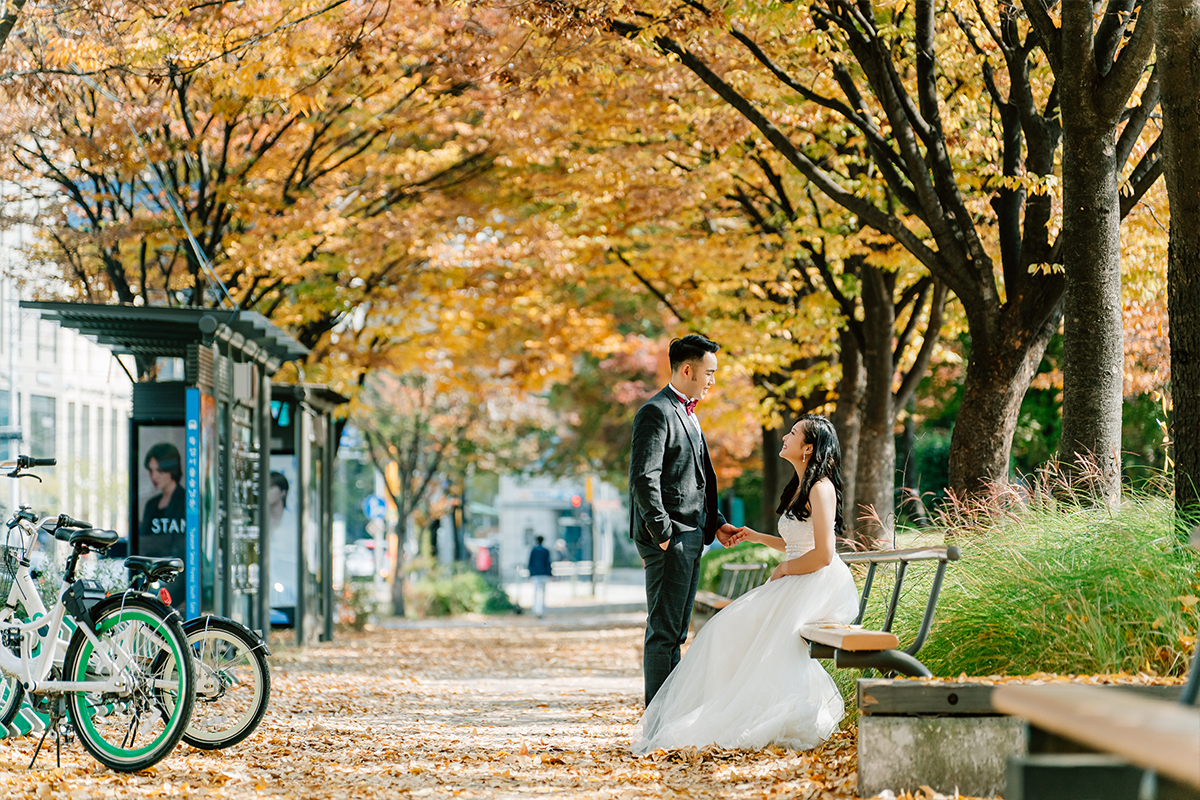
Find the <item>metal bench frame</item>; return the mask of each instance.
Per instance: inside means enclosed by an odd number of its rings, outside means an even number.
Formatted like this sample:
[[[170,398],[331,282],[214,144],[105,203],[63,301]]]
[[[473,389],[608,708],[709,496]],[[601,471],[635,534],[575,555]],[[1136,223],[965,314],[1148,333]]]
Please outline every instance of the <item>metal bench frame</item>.
[[[703,611],[715,613],[742,595],[764,583],[770,574],[768,566],[765,562],[729,562],[721,566],[721,577],[717,592],[698,591],[694,603],[694,607]]]
[[[836,668],[875,669],[886,675],[895,673],[916,677],[932,677],[932,672],[914,657],[924,644],[930,630],[947,563],[960,559],[961,553],[957,546],[947,546],[840,554],[842,561],[848,565],[869,564],[861,593],[858,614],[851,626],[859,626],[864,618],[877,569],[880,564],[897,564],[897,573],[882,632],[891,633],[909,563],[937,559],[938,563],[920,628],[914,642],[905,649],[865,650],[847,650],[814,641],[809,641],[810,654],[813,658],[833,660]]]

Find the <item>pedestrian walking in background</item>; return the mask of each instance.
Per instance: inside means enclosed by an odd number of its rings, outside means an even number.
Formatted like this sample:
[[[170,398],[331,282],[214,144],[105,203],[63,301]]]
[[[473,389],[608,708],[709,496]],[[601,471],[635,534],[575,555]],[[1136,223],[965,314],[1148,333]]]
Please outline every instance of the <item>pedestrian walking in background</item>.
[[[550,551],[543,545],[544,537],[537,536],[529,554],[528,569],[533,586],[533,613],[540,618],[544,616],[545,608],[546,585],[552,573]]]

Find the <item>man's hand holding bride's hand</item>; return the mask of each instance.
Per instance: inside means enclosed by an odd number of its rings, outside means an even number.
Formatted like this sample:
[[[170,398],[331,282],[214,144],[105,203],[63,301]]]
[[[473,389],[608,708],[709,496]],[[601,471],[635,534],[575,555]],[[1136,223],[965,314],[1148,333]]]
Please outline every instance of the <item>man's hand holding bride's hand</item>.
[[[754,542],[756,541],[757,532],[747,526],[744,526],[736,529],[731,536],[729,547],[735,546],[747,541]]]
[[[733,546],[736,542],[733,542],[732,537],[740,530],[727,522],[716,531],[716,538],[724,548]]]

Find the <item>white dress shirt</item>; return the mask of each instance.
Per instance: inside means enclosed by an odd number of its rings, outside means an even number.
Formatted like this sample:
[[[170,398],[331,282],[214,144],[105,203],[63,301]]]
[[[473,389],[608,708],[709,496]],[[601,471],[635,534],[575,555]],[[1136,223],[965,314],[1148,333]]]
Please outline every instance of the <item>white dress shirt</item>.
[[[696,414],[694,409],[690,415],[685,412],[685,416],[689,419],[694,426],[697,432],[703,437],[702,431],[697,414]],[[670,383],[667,385],[677,396],[682,402],[686,402],[689,398],[686,396]]]

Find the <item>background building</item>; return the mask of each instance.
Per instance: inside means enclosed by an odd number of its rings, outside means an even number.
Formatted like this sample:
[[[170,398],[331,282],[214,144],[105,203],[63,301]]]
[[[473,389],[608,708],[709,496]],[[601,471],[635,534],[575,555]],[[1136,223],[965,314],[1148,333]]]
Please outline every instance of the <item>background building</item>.
[[[33,295],[30,286],[22,287],[13,276],[22,259],[20,249],[30,237],[27,227],[0,228],[0,438],[0,458],[8,459],[18,454],[58,458],[58,467],[38,470],[45,483],[28,480],[0,482],[0,505],[6,518],[15,503],[24,501],[39,511],[65,513],[128,535],[128,421],[131,409],[132,381],[126,369],[109,351],[85,337],[42,318],[38,312],[19,308],[19,301]]]
[[[544,477],[500,476],[495,506],[499,523],[490,538],[502,582],[518,580],[520,570],[527,566],[528,554],[537,536],[542,535],[555,560],[590,561],[597,565],[599,575],[607,573],[613,565],[615,538],[628,534],[628,513],[624,505],[624,496],[617,488],[596,478],[558,479]]]

